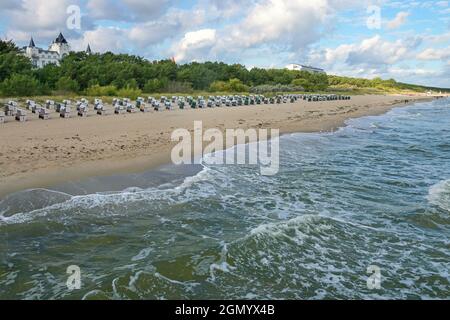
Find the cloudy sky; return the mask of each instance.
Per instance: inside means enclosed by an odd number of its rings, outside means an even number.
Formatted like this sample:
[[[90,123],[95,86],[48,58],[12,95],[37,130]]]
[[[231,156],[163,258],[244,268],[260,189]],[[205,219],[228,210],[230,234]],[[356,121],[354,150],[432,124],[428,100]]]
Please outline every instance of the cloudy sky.
[[[328,73],[371,78],[378,76],[419,84],[450,87],[450,1],[325,0],[109,0],[0,0],[0,37],[14,40],[18,45],[26,45],[31,35],[38,46],[45,47],[62,31],[74,50],[83,50],[89,42],[93,51],[102,52],[109,51],[136,54],[151,60],[174,57],[178,63],[209,60],[243,64],[249,67],[282,67],[289,63],[309,64],[326,69]],[[77,22],[77,7],[80,13],[79,28]]]

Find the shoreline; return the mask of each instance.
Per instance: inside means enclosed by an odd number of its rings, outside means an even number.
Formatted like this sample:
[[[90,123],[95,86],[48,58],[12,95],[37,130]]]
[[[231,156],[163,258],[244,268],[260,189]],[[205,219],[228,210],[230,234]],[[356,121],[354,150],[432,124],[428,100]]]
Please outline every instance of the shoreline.
[[[78,181],[91,177],[142,172],[170,163],[170,151],[175,143],[170,141],[170,133],[177,128],[192,129],[194,120],[203,120],[203,129],[218,128],[223,132],[227,128],[279,128],[281,135],[298,132],[330,132],[342,127],[348,119],[382,114],[396,107],[433,100],[435,97],[416,96],[355,96],[349,101],[337,101],[311,102],[299,101],[293,104],[211,108],[212,109],[178,110],[141,114],[111,115],[104,117],[93,115],[87,118],[55,119],[48,121],[31,121],[24,123],[7,123],[0,126],[0,134],[3,141],[0,147],[0,164],[4,170],[0,174],[0,200],[9,194],[26,189],[50,187],[69,181]]]

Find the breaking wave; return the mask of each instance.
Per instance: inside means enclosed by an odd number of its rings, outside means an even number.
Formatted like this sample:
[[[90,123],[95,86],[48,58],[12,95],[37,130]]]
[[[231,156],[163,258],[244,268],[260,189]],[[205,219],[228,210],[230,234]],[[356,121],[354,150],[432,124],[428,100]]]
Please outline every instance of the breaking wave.
[[[56,191],[44,189],[35,189],[13,194],[0,202],[0,224],[12,224],[25,223],[48,215],[68,212],[69,216],[73,210],[91,210],[101,208],[105,209],[103,212],[107,215],[113,212],[113,210],[107,210],[121,205],[134,203],[142,201],[150,201],[154,200],[171,202],[174,197],[184,192],[186,199],[193,195],[189,193],[189,187],[195,183],[209,178],[209,169],[204,166],[203,169],[193,176],[186,177],[182,183],[178,185],[165,184],[157,188],[153,187],[145,189],[131,187],[119,192],[100,193],[74,196]]]
[[[450,178],[449,180],[445,180],[438,183],[432,186],[429,190],[428,199],[430,203],[439,207],[444,210],[450,212]]]

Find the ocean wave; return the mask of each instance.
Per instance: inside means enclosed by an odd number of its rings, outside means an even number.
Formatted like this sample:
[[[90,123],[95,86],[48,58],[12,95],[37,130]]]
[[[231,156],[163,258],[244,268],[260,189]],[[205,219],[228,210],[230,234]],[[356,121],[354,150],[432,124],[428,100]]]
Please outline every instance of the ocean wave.
[[[0,226],[3,224],[17,224],[29,222],[37,218],[46,216],[51,213],[59,214],[70,213],[72,209],[83,210],[91,210],[97,208],[103,208],[122,205],[124,204],[128,205],[135,202],[156,200],[161,201],[172,202],[174,198],[190,188],[195,184],[209,179],[210,169],[203,165],[203,169],[193,176],[186,177],[181,184],[177,185],[167,184],[161,186],[144,189],[129,187],[123,191],[117,192],[101,193],[73,196],[55,191],[44,189],[35,189],[40,191],[38,199],[41,199],[39,204],[30,205],[29,199],[23,202],[23,196],[37,191],[29,190],[15,194],[8,198],[0,202]],[[113,214],[123,214],[124,210],[102,210],[102,214],[110,215]],[[24,203],[28,205],[17,206],[14,210],[10,209],[13,203]],[[57,199],[52,198],[53,195],[65,195]],[[188,193],[183,196],[189,198],[195,195]]]
[[[40,188],[35,189],[30,189],[22,191],[9,195],[0,201],[0,217],[8,217],[21,212],[27,212],[51,206],[52,205],[66,201],[72,197],[72,195],[62,192]]]
[[[428,200],[430,203],[439,207],[442,209],[450,212],[450,179],[446,180],[444,180],[439,182],[431,187],[430,187],[428,196]]]
[[[285,221],[263,224],[262,224],[250,230],[249,235],[251,237],[257,237],[261,235],[277,236],[286,232],[286,230],[298,228],[301,225],[306,225],[317,222],[323,218],[318,215],[301,215],[301,216]]]

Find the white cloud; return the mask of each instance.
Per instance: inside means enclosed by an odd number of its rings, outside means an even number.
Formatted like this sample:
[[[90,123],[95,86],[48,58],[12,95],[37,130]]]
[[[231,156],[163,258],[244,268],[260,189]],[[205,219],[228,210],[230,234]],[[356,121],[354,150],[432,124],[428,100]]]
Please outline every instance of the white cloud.
[[[428,48],[421,52],[417,55],[417,59],[422,60],[440,60],[449,59],[450,57],[450,46],[446,48],[439,49],[433,48]]]
[[[425,63],[420,63],[416,60],[420,58],[424,61],[441,59],[442,63],[450,58],[449,48],[435,49],[429,48],[419,52],[422,44],[429,44],[430,39],[424,39],[420,36],[390,41],[384,39],[379,35],[365,39],[357,43],[343,44],[335,48],[319,49],[315,49],[311,51],[310,58],[311,63],[326,69],[328,73],[355,77],[372,78],[376,77],[389,78],[393,78],[399,81],[434,86],[449,87],[448,81],[450,72],[450,68],[432,66]]]
[[[152,20],[148,22],[136,24],[129,31],[129,37],[132,42],[137,44],[140,47],[146,47],[150,45],[162,42],[167,39],[173,38],[183,33],[188,29],[201,24],[205,18],[205,12],[202,10],[194,10],[190,11],[173,9],[168,11],[165,15],[156,20]]]
[[[445,32],[447,33],[444,33],[436,35],[427,36],[427,41],[436,44],[450,43],[450,32]]]
[[[332,11],[328,1],[324,0],[308,1],[268,0],[254,6],[246,15],[242,22],[229,28],[224,36],[223,47],[231,46],[250,47],[264,43],[276,42],[287,43],[294,48],[299,48],[317,41],[320,36],[321,29],[329,17],[331,19]]]
[[[152,18],[158,17],[169,5],[173,1],[169,0],[123,0],[124,4],[130,9],[136,19],[145,21]]]
[[[172,1],[170,0],[123,0],[119,2],[108,0],[89,0],[86,6],[89,12],[89,14],[92,18],[110,20],[116,19],[121,21],[132,22],[142,22],[157,18],[167,9]]]
[[[176,61],[195,60],[199,56],[198,53],[211,48],[215,44],[216,40],[216,29],[203,29],[201,30],[186,33],[182,40],[174,47],[175,57]]]
[[[70,5],[79,4],[79,1],[69,0],[22,0],[22,8],[19,10],[14,10],[11,14],[11,22],[10,29],[24,31],[52,30],[64,29],[66,26],[66,21],[68,17],[67,9]]]
[[[316,61],[318,62],[321,58],[328,67],[332,67],[335,64],[345,64],[348,66],[359,66],[381,67],[384,65],[390,65],[413,56],[413,51],[417,49],[422,42],[421,38],[411,38],[403,40],[389,41],[385,40],[379,35],[362,40],[360,43],[354,44],[343,44],[334,49],[326,49],[322,52],[316,52],[312,54]]]
[[[84,33],[82,38],[74,40],[71,43],[72,49],[78,51],[85,50],[88,44],[90,44],[91,48],[94,52],[101,52],[101,53],[109,51],[116,52],[121,52],[126,51],[128,42],[127,36],[127,32],[123,29],[112,27],[100,27],[94,30],[88,31]]]
[[[335,17],[339,11],[351,6],[356,7],[363,6],[366,1],[347,0],[343,1],[331,0],[317,0],[313,1],[295,0],[263,0],[261,1],[252,1],[247,10],[241,10],[240,13],[243,18],[239,21],[225,26],[217,31],[217,41],[210,49],[201,51],[202,56],[186,55],[202,60],[206,57],[214,58],[216,57],[234,60],[237,56],[241,56],[254,49],[265,47],[270,47],[278,51],[290,51],[299,54],[307,49],[309,45],[317,42],[334,27]],[[229,0],[225,3],[229,2],[234,0]]]
[[[0,3],[0,9],[3,10],[17,9],[21,7],[21,3],[19,1],[13,0],[2,0]]]
[[[8,23],[5,27],[5,34],[7,38],[12,39],[16,42],[27,43],[32,35],[37,45],[47,45],[56,38],[59,32],[63,32],[66,38],[76,38],[80,37],[82,30],[90,30],[93,26],[92,20],[83,15],[82,6],[82,0],[22,0],[16,2],[16,6],[10,9],[0,12],[0,18],[7,18]],[[72,11],[67,11],[70,6],[80,6],[81,11],[81,29],[73,29],[67,27],[67,22],[73,13]]]
[[[387,24],[387,28],[392,30],[398,28],[405,23],[407,19],[410,14],[409,12],[399,12],[394,19],[388,22]]]
[[[445,15],[450,14],[450,8],[447,8],[440,10],[439,13]]]
[[[444,8],[449,6],[449,1],[438,1],[437,3],[436,1],[436,6],[440,7],[444,7]]]
[[[221,18],[229,18],[237,16],[250,7],[254,4],[254,1],[249,0],[245,1],[235,0],[200,0],[198,6],[204,8],[208,8],[208,13]]]
[[[428,69],[422,68],[400,67],[391,67],[389,68],[388,69],[388,73],[393,76],[395,77],[399,77],[426,76],[435,76],[437,71]]]
[[[111,19],[109,20],[118,19],[124,19],[124,13],[121,9],[118,3],[108,0],[89,0],[86,5],[88,11],[90,16],[96,19]]]

